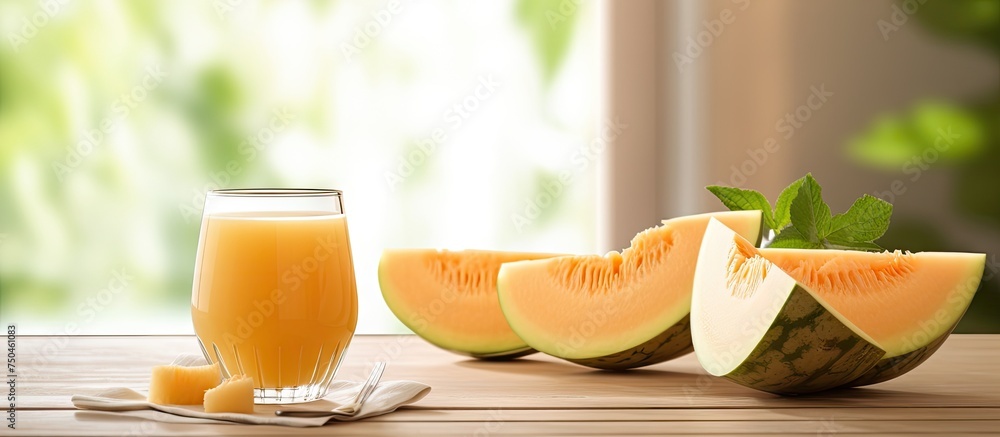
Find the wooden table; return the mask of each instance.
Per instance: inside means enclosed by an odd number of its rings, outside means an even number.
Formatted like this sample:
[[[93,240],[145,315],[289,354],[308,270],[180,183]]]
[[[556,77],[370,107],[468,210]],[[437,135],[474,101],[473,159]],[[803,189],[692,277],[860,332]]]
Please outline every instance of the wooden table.
[[[526,435],[798,434],[805,435],[861,434],[933,434],[944,435],[1000,433],[1000,335],[955,335],[924,365],[904,377],[869,388],[842,390],[804,397],[780,397],[754,391],[705,375],[693,355],[644,369],[618,373],[596,371],[538,354],[510,362],[482,362],[441,351],[412,336],[358,336],[338,377],[361,380],[375,359],[390,362],[384,379],[412,379],[432,385],[432,393],[411,408],[364,421],[304,429],[238,425],[179,425],[108,416],[73,409],[69,399],[72,394],[94,394],[112,386],[146,390],[151,366],[170,362],[177,354],[198,351],[194,336],[146,336],[18,337],[17,428],[0,430],[0,435],[200,435],[469,435],[473,436]]]

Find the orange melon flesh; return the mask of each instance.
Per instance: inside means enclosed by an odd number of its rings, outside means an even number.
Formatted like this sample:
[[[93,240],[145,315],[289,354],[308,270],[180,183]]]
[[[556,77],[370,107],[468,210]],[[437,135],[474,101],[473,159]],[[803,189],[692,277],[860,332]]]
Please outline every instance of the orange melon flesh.
[[[699,255],[690,315],[692,338],[698,360],[709,374],[724,377],[743,386],[771,393],[794,395],[815,392],[852,384],[876,366],[885,354],[876,342],[814,292],[760,255],[754,245],[713,219],[708,225]]]
[[[148,402],[164,405],[174,404],[183,405],[202,405],[205,391],[213,388],[219,385],[221,381],[221,372],[218,362],[210,365],[186,367],[188,366],[167,365],[153,366],[148,397]]]
[[[840,250],[760,249],[760,254],[818,295],[872,338],[886,351],[885,359],[917,350],[950,331],[965,312],[979,285],[985,265],[985,255],[969,253],[903,252],[898,251],[877,253]]]
[[[244,375],[234,375],[214,388],[207,390],[204,394],[204,411],[207,413],[222,413],[229,412],[233,413],[254,414],[254,382],[252,378]]]
[[[759,241],[761,230],[761,211],[739,211],[696,215],[664,221],[663,226],[649,229],[635,236],[630,247],[621,253],[611,252],[605,255],[577,256],[505,264],[499,272],[498,289],[502,308],[513,330],[533,348],[552,355],[574,361],[609,356],[644,344],[679,322],[685,322],[690,309],[693,279],[699,248],[709,219],[715,217],[751,241]],[[690,335],[685,328],[683,341],[690,345]]]
[[[496,289],[496,278],[501,265],[506,262],[546,258],[558,255],[548,254],[474,250],[454,251],[427,249],[388,249],[383,252],[379,266],[379,281],[385,302],[400,321],[415,333],[436,346],[459,353],[481,358],[511,358],[532,351],[510,328],[500,309]]]

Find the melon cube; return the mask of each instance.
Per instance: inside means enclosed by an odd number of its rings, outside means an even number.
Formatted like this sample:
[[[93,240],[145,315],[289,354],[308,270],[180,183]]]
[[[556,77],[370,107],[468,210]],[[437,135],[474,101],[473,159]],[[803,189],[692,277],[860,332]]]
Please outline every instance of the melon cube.
[[[221,374],[218,362],[210,365],[189,367],[172,365],[153,366],[148,398],[148,402],[164,405],[171,404],[186,405],[201,404],[206,390],[216,387],[221,382]]]
[[[254,386],[253,379],[244,375],[235,375],[229,379],[224,381],[220,385],[205,392],[204,397],[204,410],[208,413],[220,413],[224,412],[254,414],[254,396],[253,392]]]

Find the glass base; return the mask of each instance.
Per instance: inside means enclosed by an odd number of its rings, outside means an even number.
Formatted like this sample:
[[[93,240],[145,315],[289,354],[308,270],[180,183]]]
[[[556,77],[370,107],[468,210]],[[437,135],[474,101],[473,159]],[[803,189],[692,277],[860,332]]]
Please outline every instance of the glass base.
[[[290,404],[310,402],[323,398],[327,393],[325,384],[308,385],[282,388],[254,388],[254,404]]]
[[[339,343],[328,353],[324,353],[322,345],[312,359],[308,357],[306,363],[314,363],[310,370],[300,366],[304,358],[301,351],[293,356],[284,355],[286,363],[290,363],[293,374],[285,373],[286,381],[307,382],[306,384],[277,387],[254,388],[254,404],[292,404],[316,401],[326,396],[346,353],[349,340],[344,344]],[[210,343],[212,354],[199,337],[198,342],[206,361],[219,363],[224,378],[229,378],[236,374],[252,376],[256,374],[255,383],[263,381],[267,384],[280,383],[282,376],[281,346],[277,347],[275,353],[277,360],[272,360],[271,367],[262,367],[261,355],[267,356],[268,352],[260,353],[257,347],[251,346],[252,353],[242,354],[234,345],[229,360],[216,343]],[[309,375],[311,370],[311,377],[301,378],[300,375]],[[264,375],[277,375],[266,379]]]

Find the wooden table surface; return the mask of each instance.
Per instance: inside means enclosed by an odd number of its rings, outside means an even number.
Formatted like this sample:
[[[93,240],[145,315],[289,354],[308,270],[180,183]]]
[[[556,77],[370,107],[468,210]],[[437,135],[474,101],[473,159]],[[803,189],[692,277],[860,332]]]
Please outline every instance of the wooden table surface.
[[[413,379],[433,386],[431,393],[415,405],[395,413],[357,422],[302,429],[270,426],[167,424],[77,410],[69,402],[72,394],[95,394],[109,387],[128,387],[142,391],[147,390],[151,366],[168,363],[178,354],[198,351],[194,336],[86,336],[68,337],[18,336],[17,429],[4,428],[0,435],[361,435],[465,435],[472,436],[531,435],[796,434],[805,435],[890,434],[1000,434],[1000,335],[955,335],[924,365],[899,379],[867,388],[841,390],[803,397],[781,397],[754,391],[705,374],[692,354],[670,362],[627,372],[596,371],[538,354],[510,362],[482,362],[442,351],[413,336],[357,336],[337,378],[361,380],[376,359],[390,362],[384,379]]]

